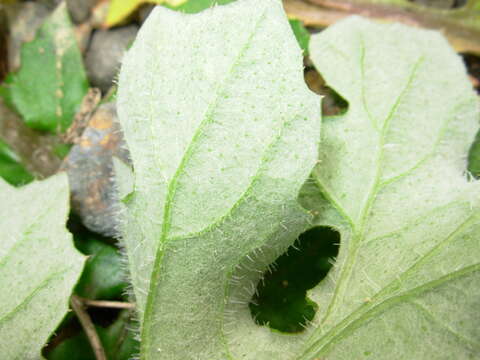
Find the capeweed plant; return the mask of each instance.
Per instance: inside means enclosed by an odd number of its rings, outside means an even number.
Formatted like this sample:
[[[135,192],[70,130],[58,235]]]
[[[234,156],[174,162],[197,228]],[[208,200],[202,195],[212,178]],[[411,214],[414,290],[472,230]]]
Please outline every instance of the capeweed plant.
[[[480,334],[478,330],[480,187],[466,175],[466,156],[478,126],[478,104],[460,59],[438,33],[392,24],[377,24],[358,17],[347,19],[312,37],[309,54],[325,81],[349,103],[346,113],[321,119],[320,98],[308,91],[303,80],[302,55],[278,0],[240,0],[230,5],[215,7],[193,16],[155,8],[125,58],[119,78],[118,108],[121,125],[132,156],[134,172],[118,163],[116,175],[122,199],[121,230],[139,323],[140,359],[286,359],[474,359],[480,352]],[[17,189],[1,183],[0,289],[12,289],[15,295],[0,291],[0,351],[9,359],[34,359],[67,310],[67,300],[84,264],[65,229],[68,192],[65,175],[58,176]],[[255,323],[248,306],[265,271],[304,231],[320,227],[332,228],[341,235],[341,246],[334,266],[325,279],[306,293],[310,301],[316,304],[316,313],[301,332],[286,334]]]
[[[188,16],[157,8],[148,20],[125,59],[120,76],[118,104],[120,118],[134,162],[133,188],[125,200],[123,235],[140,323],[141,359],[311,359],[394,358],[416,359],[471,358],[479,352],[480,335],[476,329],[480,248],[477,242],[479,183],[467,181],[465,157],[478,127],[478,104],[460,59],[438,33],[395,25],[379,25],[360,18],[348,19],[313,37],[310,49],[311,58],[326,80],[350,104],[346,115],[324,119],[321,137],[319,129],[319,100],[307,91],[302,79],[302,59],[279,2],[245,0]],[[307,293],[318,306],[317,314],[301,333],[286,335],[255,324],[247,306],[264,271],[307,227],[326,226],[338,230],[343,238],[338,259],[328,278]],[[297,194],[318,157],[318,164],[298,197],[311,216],[297,204]]]
[[[120,183],[134,182],[126,198],[122,231],[140,323],[141,359],[342,359],[363,358],[382,359],[471,358],[479,352],[480,335],[475,324],[478,317],[479,254],[479,183],[467,181],[465,158],[478,126],[478,104],[460,59],[438,33],[396,25],[381,25],[359,18],[348,19],[313,37],[310,48],[311,58],[328,83],[350,104],[346,114],[324,119],[321,136],[319,129],[319,99],[307,91],[302,79],[302,59],[278,0],[243,0],[192,16],[157,8],[149,18],[124,61],[120,74],[118,102],[120,119],[133,160],[133,178],[124,171],[119,176]],[[255,324],[247,306],[264,271],[305,229],[323,225],[340,231],[342,239],[337,262],[327,278],[307,294],[318,306],[317,314],[301,333],[287,335]],[[318,157],[318,163],[300,193],[298,206],[297,194]]]

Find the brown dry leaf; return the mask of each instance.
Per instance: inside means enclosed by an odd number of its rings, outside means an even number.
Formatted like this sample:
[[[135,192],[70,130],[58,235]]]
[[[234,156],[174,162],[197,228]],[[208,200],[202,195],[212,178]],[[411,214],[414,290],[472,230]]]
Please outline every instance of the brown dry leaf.
[[[467,52],[480,54],[480,2],[473,0],[468,0],[463,7],[452,9],[447,9],[427,7],[405,0],[283,0],[285,8],[288,14],[301,20],[308,26],[325,27],[351,15],[356,14],[384,21],[396,21],[409,25],[438,30],[442,32],[449,40],[453,47],[459,52]]]

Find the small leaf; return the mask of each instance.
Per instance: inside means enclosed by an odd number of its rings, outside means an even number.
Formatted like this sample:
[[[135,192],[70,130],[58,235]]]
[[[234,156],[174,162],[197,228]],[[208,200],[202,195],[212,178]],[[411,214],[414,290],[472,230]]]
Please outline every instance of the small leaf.
[[[298,191],[315,164],[320,128],[320,99],[308,90],[303,79],[303,57],[280,3],[276,0],[242,0],[225,6],[215,7],[195,15],[186,15],[160,7],[154,9],[125,58],[119,79],[118,108],[120,121],[130,150],[134,169],[134,191],[124,199],[126,217],[122,229],[141,327],[141,359],[227,359],[224,339],[225,307],[238,298],[237,292],[253,285],[248,278],[234,286],[233,272],[251,251],[265,245],[265,251],[254,267],[260,271],[291,244],[308,224],[309,216],[296,202]],[[243,309],[249,313],[246,301]],[[178,71],[171,72],[173,64]]]
[[[65,4],[60,4],[38,31],[34,41],[22,45],[21,56],[21,67],[18,72],[9,74],[4,84],[0,86],[0,96],[4,97],[8,104],[15,109],[21,115],[28,126],[32,128],[54,132],[60,132],[66,130],[70,125],[74,115],[88,89],[88,84],[82,62],[82,58],[75,39],[72,25],[68,16]]]
[[[82,270],[84,259],[73,246],[71,235],[65,228],[69,199],[67,178],[65,174],[60,174],[41,182],[34,182],[24,187],[16,189],[0,180],[0,290],[0,352],[5,359],[39,359],[41,349],[51,334],[67,312],[70,294]]]
[[[8,145],[1,140],[0,141],[0,176],[9,183],[16,186],[21,185],[28,183],[33,180],[33,176],[25,169],[16,153],[14,153]]]

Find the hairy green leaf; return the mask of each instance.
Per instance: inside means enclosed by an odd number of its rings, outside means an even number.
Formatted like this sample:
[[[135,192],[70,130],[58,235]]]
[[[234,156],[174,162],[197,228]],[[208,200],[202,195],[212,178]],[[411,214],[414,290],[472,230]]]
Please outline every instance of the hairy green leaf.
[[[254,323],[248,305],[263,271],[292,241],[309,220],[295,202],[296,191],[312,163],[312,148],[315,144],[315,103],[300,81],[300,57],[290,55],[294,46],[277,1],[244,1],[189,17],[157,9],[146,24],[125,61],[120,78],[119,110],[135,169],[133,190],[125,199],[125,221],[123,232],[137,305],[141,314],[141,359],[353,359],[426,359],[473,358],[480,350],[478,326],[479,269],[480,188],[477,182],[468,180],[466,157],[478,125],[478,104],[460,59],[438,33],[394,25],[380,25],[358,18],[348,19],[313,37],[310,51],[312,59],[328,83],[350,104],[347,113],[325,120],[318,166],[302,189],[300,201],[315,216],[310,226],[327,226],[341,232],[341,247],[336,264],[327,279],[307,293],[319,310],[303,333],[285,335]],[[181,74],[169,71],[175,63]],[[126,170],[121,177],[131,178]]]
[[[84,258],[73,246],[71,235],[65,228],[69,205],[68,185],[66,174],[60,174],[41,182],[35,182],[21,188],[16,189],[0,180],[0,290],[0,353],[2,358],[19,360],[40,358],[40,350],[67,311],[70,294],[82,270]]]
[[[319,305],[319,311],[299,359],[323,358],[336,359],[368,358],[377,359],[474,359],[480,352],[479,312],[480,266],[480,213],[479,209],[480,189],[478,182],[470,181],[466,173],[468,149],[478,128],[479,106],[461,60],[438,33],[397,25],[380,25],[358,18],[351,18],[312,38],[310,52],[313,61],[329,85],[349,102],[349,110],[343,116],[324,120],[318,167],[313,172],[313,182],[304,187],[303,204],[317,213],[314,224],[334,227],[342,233],[341,247],[337,262],[328,279],[310,293],[310,298]]]
[[[120,75],[118,102],[120,119],[131,154],[135,171],[133,192],[125,199],[126,215],[123,233],[141,326],[141,359],[223,359],[229,356],[225,340],[225,306],[236,298],[243,285],[235,285],[233,273],[248,253],[268,243],[268,249],[255,267],[263,269],[291,243],[306,226],[310,217],[296,202],[298,191],[315,164],[320,128],[320,99],[309,92],[303,80],[302,56],[279,0],[243,0],[210,9],[196,15],[187,15],[157,7],[142,28],[136,41],[126,56]]]
[[[72,25],[65,4],[60,4],[38,31],[34,40],[22,46],[21,57],[21,67],[19,71],[8,75],[4,84],[0,86],[0,96],[4,97],[9,105],[18,111],[28,126],[37,129],[58,132],[66,130],[70,125],[74,115],[88,89],[88,84],[82,62],[80,51],[77,45]]]

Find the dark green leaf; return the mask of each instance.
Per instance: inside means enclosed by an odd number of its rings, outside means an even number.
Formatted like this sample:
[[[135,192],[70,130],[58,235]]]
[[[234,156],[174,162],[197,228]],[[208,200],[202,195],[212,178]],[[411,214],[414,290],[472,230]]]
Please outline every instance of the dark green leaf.
[[[85,254],[89,256],[82,275],[78,283],[75,292],[80,296],[91,299],[100,299],[104,300],[113,299],[117,299],[121,296],[125,289],[126,283],[125,275],[121,263],[121,256],[116,248],[96,238],[92,234],[81,238],[76,236],[76,247]]]
[[[64,3],[55,10],[38,31],[34,40],[23,45],[21,52],[21,68],[18,72],[9,74],[5,82],[0,88],[0,96],[4,97],[8,104],[19,112],[28,126],[36,129],[57,132],[63,131],[68,128],[79,105],[88,88],[88,84],[82,62],[81,55],[76,42],[71,22]]]
[[[292,19],[290,19],[289,22],[301,49],[303,50],[305,55],[308,54],[308,49],[310,38],[310,34],[303,24],[300,20]]]
[[[127,330],[132,326],[129,311],[123,311],[115,322],[107,328],[97,326],[96,329],[109,360],[129,360],[137,351],[138,344],[134,337],[133,333]],[[47,356],[47,360],[95,360],[92,348],[83,332],[64,341],[52,350]]]
[[[12,185],[16,186],[25,184],[33,180],[33,176],[23,167],[17,154],[13,152],[7,144],[0,140],[0,176]]]
[[[468,170],[473,176],[477,178],[480,177],[480,131],[476,136],[475,140],[472,145],[470,149],[468,161]]]

